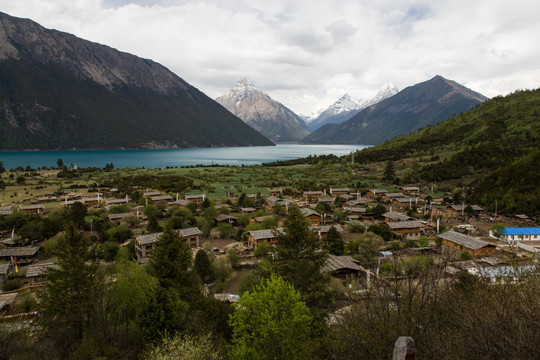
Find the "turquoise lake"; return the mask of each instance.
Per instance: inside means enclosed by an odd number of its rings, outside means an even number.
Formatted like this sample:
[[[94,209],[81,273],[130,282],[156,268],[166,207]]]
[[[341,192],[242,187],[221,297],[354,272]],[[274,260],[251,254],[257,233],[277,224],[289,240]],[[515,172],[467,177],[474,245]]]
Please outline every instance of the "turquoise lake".
[[[11,169],[19,166],[36,168],[45,166],[50,167],[56,167],[57,161],[60,157],[66,166],[73,164],[79,167],[98,167],[102,168],[108,163],[113,163],[116,168],[132,167],[157,168],[218,164],[223,165],[255,165],[280,160],[286,160],[306,157],[310,155],[324,155],[333,154],[337,156],[346,155],[354,151],[369,147],[365,145],[306,145],[284,144],[275,146],[253,147],[197,148],[168,149],[116,150],[87,150],[53,151],[0,152],[0,160],[6,169]]]

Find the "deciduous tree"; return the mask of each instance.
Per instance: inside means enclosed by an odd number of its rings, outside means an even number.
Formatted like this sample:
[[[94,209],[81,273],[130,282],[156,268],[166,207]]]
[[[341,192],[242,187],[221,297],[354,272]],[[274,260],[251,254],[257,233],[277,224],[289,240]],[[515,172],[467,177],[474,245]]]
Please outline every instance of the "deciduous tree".
[[[305,347],[306,341],[310,339],[311,329],[313,318],[305,303],[301,301],[301,295],[289,284],[280,277],[273,274],[271,277],[256,287],[254,291],[244,293],[235,305],[235,311],[231,316],[229,322],[233,330],[231,357],[235,359],[304,359],[309,358],[309,350]]]

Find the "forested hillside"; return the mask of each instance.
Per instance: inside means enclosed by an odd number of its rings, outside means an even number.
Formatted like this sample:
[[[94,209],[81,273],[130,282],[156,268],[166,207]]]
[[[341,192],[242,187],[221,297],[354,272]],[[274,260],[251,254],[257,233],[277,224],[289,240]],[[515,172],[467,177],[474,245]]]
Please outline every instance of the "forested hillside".
[[[446,121],[435,126],[429,126],[410,135],[399,137],[375,147],[355,153],[355,161],[363,163],[378,161],[384,161],[429,155],[438,161],[422,166],[419,173],[421,180],[428,181],[439,181],[466,178],[469,186],[471,198],[491,208],[498,202],[499,210],[509,212],[519,211],[537,213],[540,206],[540,197],[538,187],[540,180],[540,172],[537,167],[539,155],[538,150],[540,142],[540,89],[515,92],[507,96],[494,98],[470,111],[453,117]]]

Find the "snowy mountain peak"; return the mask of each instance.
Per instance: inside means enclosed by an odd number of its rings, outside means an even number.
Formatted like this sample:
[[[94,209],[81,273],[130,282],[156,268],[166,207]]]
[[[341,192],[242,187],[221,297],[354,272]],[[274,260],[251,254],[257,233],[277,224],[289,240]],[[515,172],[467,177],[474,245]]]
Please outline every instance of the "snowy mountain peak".
[[[360,104],[355,100],[348,94],[345,94],[339,99],[330,106],[325,112],[327,111],[332,115],[333,115],[347,111],[356,110],[360,108]]]
[[[398,87],[394,84],[391,82],[386,82],[382,87],[380,91],[372,98],[364,100],[361,104],[361,107],[364,108],[374,105],[385,99],[390,97],[398,93],[399,91]]]
[[[236,84],[233,89],[232,89],[225,95],[235,98],[239,101],[241,100],[250,94],[250,93],[258,91],[254,84],[250,79],[246,78],[241,78]]]

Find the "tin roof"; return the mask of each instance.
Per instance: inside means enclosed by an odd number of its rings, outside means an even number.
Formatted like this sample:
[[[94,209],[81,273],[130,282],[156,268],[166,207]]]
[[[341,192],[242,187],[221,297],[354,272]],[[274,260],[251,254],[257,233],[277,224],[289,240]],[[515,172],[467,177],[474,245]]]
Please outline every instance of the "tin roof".
[[[461,245],[472,250],[477,250],[484,247],[489,246],[495,246],[495,245],[479,239],[457,232],[453,231],[449,231],[438,235],[442,239]]]
[[[26,277],[34,277],[39,276],[45,273],[49,268],[55,267],[58,265],[55,263],[50,262],[52,263],[35,264],[29,265],[27,269]]]
[[[38,252],[40,247],[38,246],[29,246],[25,247],[16,247],[0,249],[0,257],[9,257],[14,256],[14,257],[18,256],[21,257],[29,256],[33,256]]]
[[[421,228],[425,225],[418,221],[398,221],[396,222],[385,222],[385,224],[389,226],[392,230],[401,229],[410,229]]]
[[[325,264],[321,270],[323,272],[332,272],[343,269],[350,269],[366,273],[366,269],[359,265],[356,260],[355,260],[350,256],[344,256],[328,255],[327,259]]]
[[[540,235],[540,227],[521,227],[523,228],[517,227],[508,227],[503,230],[503,235]]]
[[[157,242],[162,233],[160,232],[158,233],[154,233],[142,235],[140,235],[136,237],[136,242],[140,244],[140,245],[144,245]]]
[[[183,237],[198,235],[202,234],[202,231],[196,227],[190,227],[192,228],[180,229],[179,232],[180,236]]]

